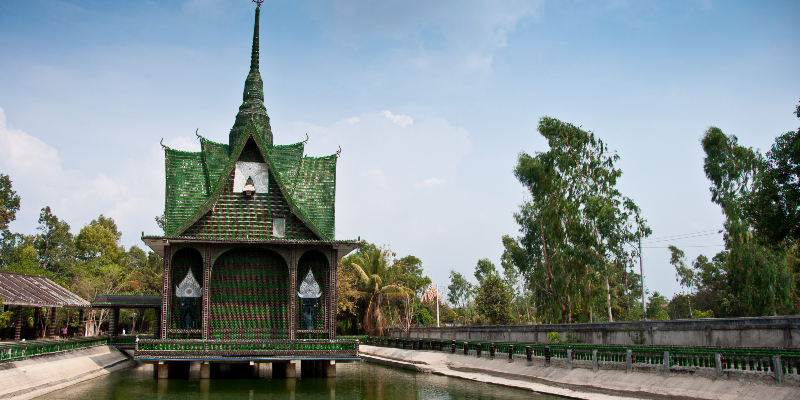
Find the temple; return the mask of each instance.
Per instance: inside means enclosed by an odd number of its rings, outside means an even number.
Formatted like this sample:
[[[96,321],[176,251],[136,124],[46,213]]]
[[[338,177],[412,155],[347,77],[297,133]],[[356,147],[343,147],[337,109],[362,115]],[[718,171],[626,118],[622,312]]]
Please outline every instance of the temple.
[[[249,363],[259,371],[276,369],[285,376],[291,376],[299,360],[328,376],[335,375],[335,362],[358,359],[358,343],[351,340],[336,340],[336,270],[338,260],[359,246],[358,240],[335,240],[335,203],[337,154],[321,157],[304,157],[305,142],[275,146],[264,100],[263,83],[259,70],[259,5],[255,11],[255,22],[250,67],[244,86],[243,100],[226,144],[214,142],[198,135],[201,152],[186,152],[164,147],[166,170],[165,231],[163,236],[143,236],[142,240],[164,259],[159,331],[153,339],[138,339],[134,359],[158,364],[158,377],[166,377],[181,363],[189,362],[191,371],[199,370],[200,377],[208,377],[214,363]]]

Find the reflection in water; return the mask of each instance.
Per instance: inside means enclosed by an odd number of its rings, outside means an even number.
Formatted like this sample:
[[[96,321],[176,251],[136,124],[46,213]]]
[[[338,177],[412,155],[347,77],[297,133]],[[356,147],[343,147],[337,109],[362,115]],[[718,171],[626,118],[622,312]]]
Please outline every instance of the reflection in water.
[[[222,399],[240,399],[357,400],[398,399],[402,400],[455,399],[552,399],[556,398],[526,391],[442,376],[415,372],[364,363],[337,364],[337,378],[225,379],[197,380],[181,379],[159,380],[153,378],[152,366],[146,366],[117,372],[44,395],[41,399],[147,399],[172,400],[195,399],[211,400]]]

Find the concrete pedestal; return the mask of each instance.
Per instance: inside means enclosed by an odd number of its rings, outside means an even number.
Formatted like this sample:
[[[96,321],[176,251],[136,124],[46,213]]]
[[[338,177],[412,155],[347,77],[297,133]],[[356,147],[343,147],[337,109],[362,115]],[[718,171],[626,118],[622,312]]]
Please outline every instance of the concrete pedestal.
[[[211,371],[211,367],[210,363],[206,361],[207,362],[203,362],[200,366],[200,379],[210,379]]]
[[[192,379],[200,379],[202,362],[200,361],[191,361],[189,367],[189,378]]]
[[[285,374],[286,378],[296,378],[297,376],[297,360],[292,360],[284,365],[286,365],[286,372]]]
[[[257,371],[256,376],[261,379],[270,379],[273,377],[272,374],[272,363],[257,363],[256,365]]]
[[[168,379],[169,377],[169,364],[168,364],[164,362],[158,362],[160,363],[156,365],[157,369],[157,375],[158,379]]]
[[[327,360],[326,361],[322,361],[318,362],[324,366],[323,372],[323,376],[326,377],[333,378],[331,377],[336,377],[336,364],[335,360]]]

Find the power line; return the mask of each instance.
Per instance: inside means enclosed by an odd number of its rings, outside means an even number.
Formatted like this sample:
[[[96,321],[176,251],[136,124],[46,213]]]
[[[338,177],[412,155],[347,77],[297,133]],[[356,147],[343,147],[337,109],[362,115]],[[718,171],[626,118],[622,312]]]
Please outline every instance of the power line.
[[[706,233],[715,232],[721,231],[718,229],[710,229],[712,230],[707,230],[689,233],[666,236],[655,238],[650,238],[650,240],[666,239],[679,236],[683,236],[690,235]]]
[[[718,235],[723,232],[721,230],[709,233],[693,234],[690,233],[686,235],[693,235],[691,236],[678,237],[668,238],[662,238],[659,240],[652,240],[648,242],[644,243],[646,244],[659,243],[664,242],[668,242],[672,240],[678,240],[689,239],[703,236]]]
[[[713,247],[720,247],[725,245],[708,245],[706,246],[683,246],[681,247],[690,248],[694,248]],[[669,246],[657,246],[647,247],[643,246],[642,248],[669,248]]]

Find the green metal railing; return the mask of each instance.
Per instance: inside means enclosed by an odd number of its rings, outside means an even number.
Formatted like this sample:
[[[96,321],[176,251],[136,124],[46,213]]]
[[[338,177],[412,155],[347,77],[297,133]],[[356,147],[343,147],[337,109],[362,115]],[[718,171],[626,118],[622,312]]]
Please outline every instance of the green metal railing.
[[[0,363],[22,359],[34,356],[78,349],[103,345],[107,344],[108,340],[104,335],[98,337],[78,338],[58,340],[44,340],[4,344],[0,344]]]
[[[719,347],[592,345],[586,344],[551,343],[491,342],[476,342],[430,339],[421,339],[367,336],[358,338],[363,343],[377,346],[419,350],[429,350],[486,357],[505,358],[526,358],[530,361],[533,357],[544,358],[548,362],[552,359],[563,359],[571,366],[573,360],[592,362],[594,367],[599,364],[624,364],[630,370],[631,366],[641,364],[663,367],[667,373],[672,368],[705,368],[716,369],[718,374],[729,371],[753,371],[774,374],[777,380],[782,381],[784,375],[800,375],[800,349],[792,348],[753,348]]]
[[[205,340],[199,339],[167,340],[141,339],[135,343],[135,358],[173,358],[216,357],[294,357],[331,356],[358,357],[359,340],[320,340],[308,339],[263,341],[265,340]]]

